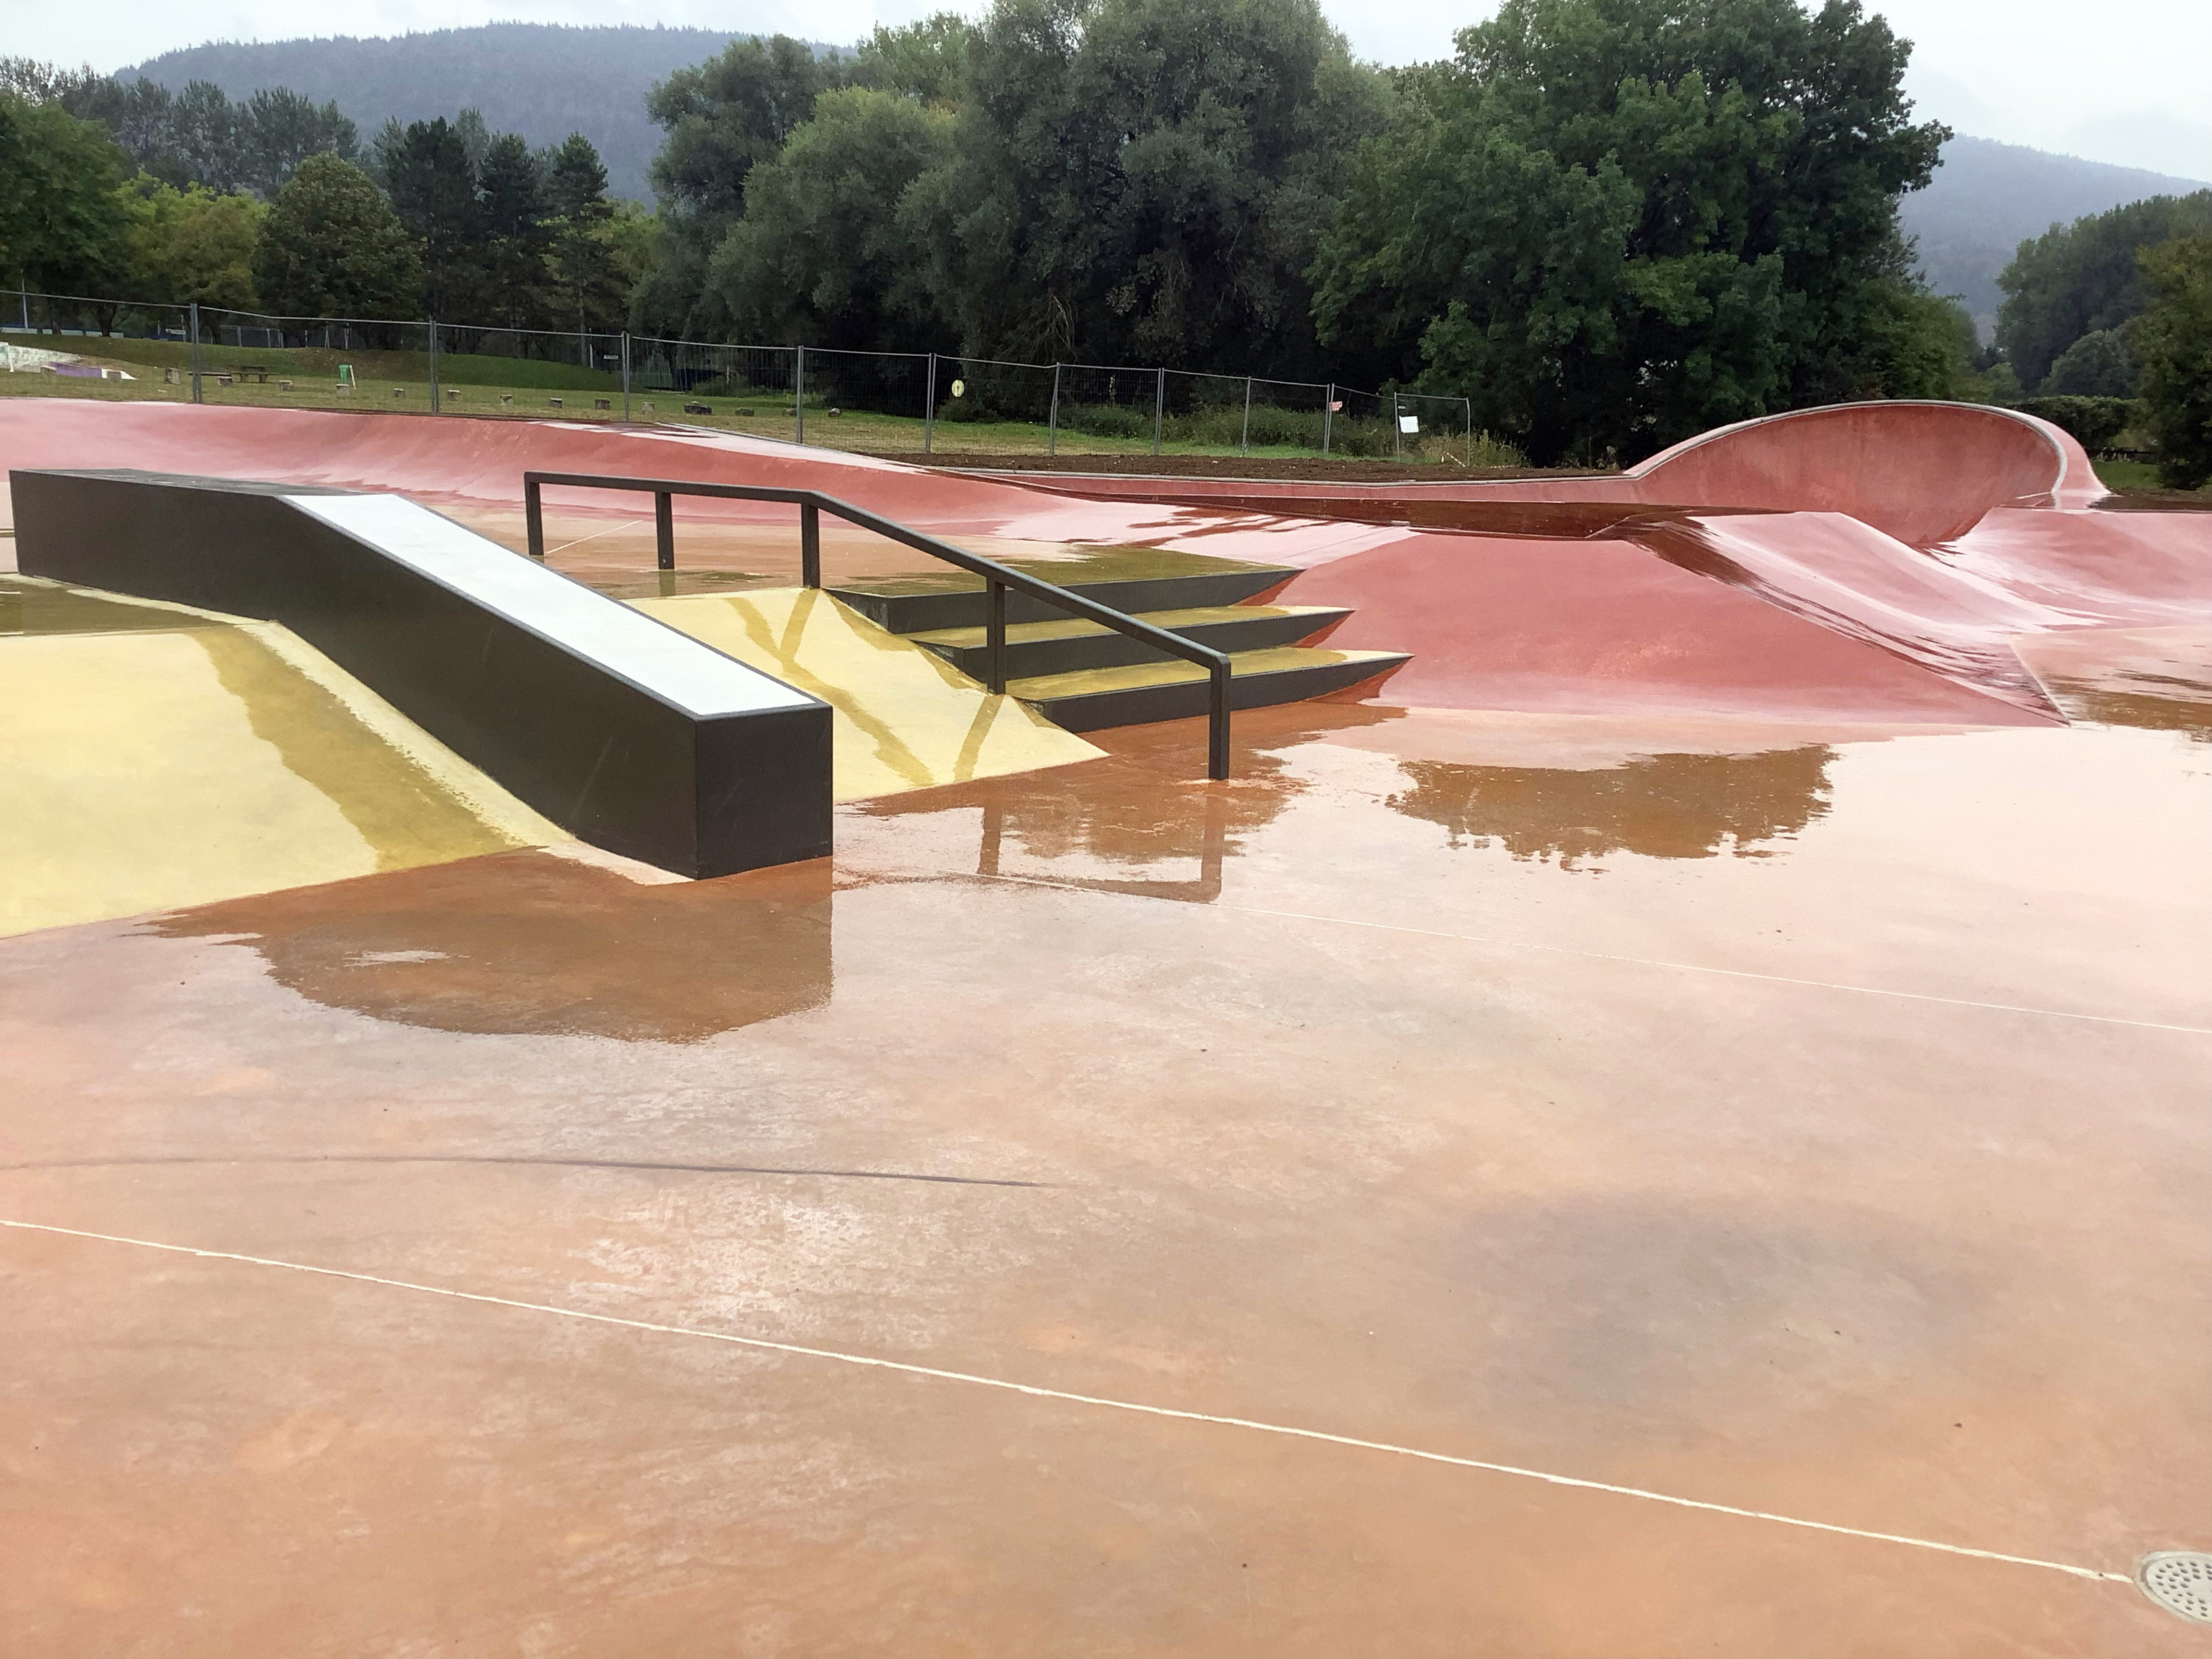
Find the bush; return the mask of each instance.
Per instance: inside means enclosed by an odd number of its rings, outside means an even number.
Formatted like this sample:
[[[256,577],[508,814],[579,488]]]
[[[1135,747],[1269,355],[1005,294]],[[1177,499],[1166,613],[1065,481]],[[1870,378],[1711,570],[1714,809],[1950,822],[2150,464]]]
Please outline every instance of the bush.
[[[2056,424],[2069,432],[2092,454],[2109,448],[2116,438],[2142,413],[2134,400],[2114,397],[2061,396],[2028,398],[2021,404],[2021,411]]]
[[[2056,359],[2041,390],[2047,396],[2132,399],[2137,393],[2137,372],[2122,329],[2106,329],[2084,334]]]
[[[2148,422],[2159,447],[2160,471],[2169,487],[2196,489],[2212,479],[2212,234],[2180,238],[2142,252],[2142,266],[2155,301],[2130,325],[2130,344],[2140,367]]]
[[[971,391],[959,398],[941,398],[936,407],[935,416],[936,421],[958,423],[987,422],[1000,418],[975,392]]]
[[[1060,410],[1060,425],[1068,430],[1097,437],[1127,439],[1149,438],[1152,428],[1152,416],[1132,407],[1115,404],[1071,404]]]

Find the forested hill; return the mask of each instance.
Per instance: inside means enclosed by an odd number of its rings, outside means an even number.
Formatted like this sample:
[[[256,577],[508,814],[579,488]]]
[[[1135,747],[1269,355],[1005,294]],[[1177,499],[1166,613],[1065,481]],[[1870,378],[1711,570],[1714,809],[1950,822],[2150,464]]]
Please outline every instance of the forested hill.
[[[115,73],[126,82],[141,74],[176,91],[195,79],[212,82],[237,100],[264,88],[289,88],[319,104],[333,100],[368,142],[391,116],[407,121],[452,115],[465,106],[478,109],[493,131],[517,131],[535,146],[557,143],[571,131],[580,131],[597,146],[606,166],[611,193],[648,201],[647,168],[663,136],[645,114],[646,91],[672,71],[714,57],[738,33],[696,28],[587,27],[507,23],[379,39],[331,38],[259,43],[219,43],[173,51]]]
[[[388,116],[409,122],[477,107],[492,131],[514,131],[540,147],[580,131],[601,152],[612,194],[650,201],[647,170],[663,136],[644,113],[645,94],[656,80],[717,55],[738,33],[689,27],[584,27],[510,23],[375,39],[336,38],[208,45],[167,52],[116,74],[125,82],[141,73],[176,91],[192,80],[210,80],[239,100],[264,88],[290,88],[318,104],[332,100],[369,142]],[[1904,199],[1905,228],[1917,239],[1922,269],[1939,293],[1961,297],[1987,337],[2001,300],[1996,280],[2021,243],[2057,224],[2152,195],[2200,190],[2202,183],[1964,136],[1948,143],[1932,185]]]
[[[1996,281],[2022,242],[2061,224],[2150,196],[2188,193],[2205,187],[2203,183],[1975,137],[1960,137],[1945,144],[1942,164],[1929,188],[1904,198],[1901,212],[1905,230],[1917,239],[1921,268],[1937,292],[1961,299],[1987,339],[2002,298]]]

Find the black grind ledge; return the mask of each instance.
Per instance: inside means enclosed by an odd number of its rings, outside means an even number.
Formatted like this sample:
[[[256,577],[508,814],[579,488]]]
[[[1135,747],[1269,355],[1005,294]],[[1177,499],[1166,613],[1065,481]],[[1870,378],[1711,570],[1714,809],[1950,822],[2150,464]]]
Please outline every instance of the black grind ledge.
[[[824,856],[831,851],[831,715],[828,705],[400,496],[287,484],[125,471],[12,471],[18,568],[26,574],[283,624],[553,823],[592,845],[690,877],[712,877]]]

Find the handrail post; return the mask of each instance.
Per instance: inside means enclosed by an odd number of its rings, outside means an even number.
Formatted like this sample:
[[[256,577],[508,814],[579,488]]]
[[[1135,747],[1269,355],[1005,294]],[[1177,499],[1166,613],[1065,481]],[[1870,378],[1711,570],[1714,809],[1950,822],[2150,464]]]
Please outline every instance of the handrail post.
[[[1056,454],[1056,433],[1061,378],[1061,365],[1055,362],[1053,373],[1053,380],[1048,421],[1048,457]]]
[[[1162,432],[1164,422],[1165,371],[1162,366],[1157,372],[1155,428],[1152,453],[1157,457],[1161,453]]]
[[[802,568],[802,585],[808,589],[818,589],[822,586],[819,516],[819,507],[811,501],[801,504],[800,514]]]
[[[672,512],[673,492],[658,490],[654,495],[657,567],[659,570],[672,571],[675,567]]]
[[[542,507],[542,487],[536,478],[525,476],[526,543],[529,556],[542,562],[546,556]]]
[[[934,351],[928,354],[925,409],[924,454],[929,454],[932,451],[938,356]]]
[[[1005,583],[992,578],[988,583],[988,622],[989,691],[1003,696],[1006,687],[1006,605]]]
[[[1212,665],[1209,729],[1209,778],[1218,781],[1230,777],[1230,692],[1231,665],[1225,661]]]

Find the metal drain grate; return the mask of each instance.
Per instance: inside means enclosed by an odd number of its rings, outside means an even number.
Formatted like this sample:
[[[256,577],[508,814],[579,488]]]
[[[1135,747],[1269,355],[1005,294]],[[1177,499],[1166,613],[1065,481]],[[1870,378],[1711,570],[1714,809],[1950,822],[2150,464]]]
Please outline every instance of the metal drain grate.
[[[2160,1552],[2144,1556],[2138,1567],[2137,1580],[2143,1590],[2156,1603],[2185,1619],[2212,1626],[2212,1554],[2191,1552]]]

